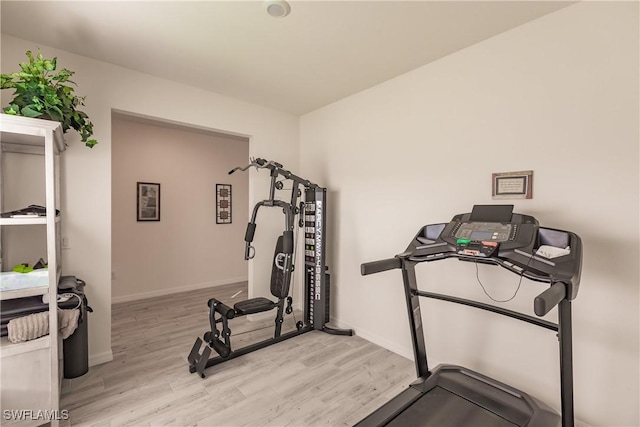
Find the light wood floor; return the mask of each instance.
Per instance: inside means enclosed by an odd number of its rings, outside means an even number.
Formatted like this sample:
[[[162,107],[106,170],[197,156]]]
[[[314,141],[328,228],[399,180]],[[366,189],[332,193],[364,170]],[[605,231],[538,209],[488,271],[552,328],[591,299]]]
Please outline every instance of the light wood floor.
[[[163,425],[186,426],[339,426],[352,425],[404,389],[415,377],[413,362],[358,337],[336,336],[313,331],[209,368],[205,379],[189,373],[186,358],[196,338],[208,330],[207,300],[213,296],[230,305],[246,297],[246,282],[163,297],[112,305],[112,347],[114,358],[113,362],[92,367],[86,375],[76,379],[63,381],[61,409],[69,409],[71,426],[148,426]],[[272,336],[275,311],[268,320],[251,322],[245,318],[232,319],[232,349]],[[294,329],[295,320],[288,315],[282,331]],[[243,293],[231,299],[239,290]]]

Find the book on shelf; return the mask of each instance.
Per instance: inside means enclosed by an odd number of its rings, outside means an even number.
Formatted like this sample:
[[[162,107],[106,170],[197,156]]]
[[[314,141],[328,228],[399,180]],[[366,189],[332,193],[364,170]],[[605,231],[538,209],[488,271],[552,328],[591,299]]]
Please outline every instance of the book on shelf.
[[[0,216],[3,218],[31,218],[42,217],[46,216],[46,208],[42,206],[38,205],[29,205],[28,207],[21,209],[8,212],[1,213]],[[56,215],[60,215],[60,211],[56,209]]]

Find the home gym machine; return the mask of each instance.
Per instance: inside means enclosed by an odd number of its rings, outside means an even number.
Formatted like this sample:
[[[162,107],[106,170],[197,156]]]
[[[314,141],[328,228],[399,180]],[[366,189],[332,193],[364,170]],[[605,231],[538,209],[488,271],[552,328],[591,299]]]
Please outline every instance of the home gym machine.
[[[325,257],[326,225],[326,189],[321,187],[286,170],[277,162],[256,158],[247,166],[234,168],[229,174],[238,170],[245,171],[251,167],[269,170],[271,178],[269,198],[258,202],[254,207],[245,235],[245,260],[254,259],[255,249],[252,245],[256,228],[257,212],[262,207],[281,207],[285,217],[285,230],[277,239],[271,275],[270,290],[277,302],[261,296],[236,303],[233,308],[214,298],[208,300],[210,329],[202,338],[197,338],[188,357],[190,374],[196,372],[204,379],[206,368],[313,330],[318,330],[337,335],[352,335],[352,331],[347,329],[335,329],[326,324],[329,320],[330,286]],[[229,320],[241,316],[269,311],[277,308],[273,337],[232,351]],[[296,240],[294,234],[296,215],[299,228],[304,228],[305,244],[304,301],[303,320],[296,323],[296,330],[282,334],[284,314],[293,313],[292,300],[289,292],[295,265]],[[285,181],[291,185],[290,202],[276,199],[276,190],[283,190]],[[304,188],[305,200],[297,204],[302,195],[300,187]],[[213,349],[219,356],[210,358]],[[203,342],[207,344],[200,354]]]
[[[403,279],[416,368],[418,379],[405,390],[360,422],[358,426],[483,426],[574,427],[573,399],[571,301],[576,298],[580,280],[582,257],[582,240],[572,232],[540,227],[537,220],[530,216],[513,213],[513,205],[476,205],[470,213],[456,215],[449,223],[427,225],[420,229],[405,251],[394,258],[362,264],[360,273],[367,275],[394,269],[401,269]],[[441,364],[431,371],[428,366],[419,297],[426,297],[465,305],[500,314],[557,332],[559,343],[561,394],[561,416],[549,407],[523,392],[464,367]],[[496,265],[520,276],[534,281],[548,283],[549,287],[534,299],[534,313],[541,318],[558,304],[558,324],[474,300],[418,290],[415,270],[416,264],[441,260],[448,258]]]

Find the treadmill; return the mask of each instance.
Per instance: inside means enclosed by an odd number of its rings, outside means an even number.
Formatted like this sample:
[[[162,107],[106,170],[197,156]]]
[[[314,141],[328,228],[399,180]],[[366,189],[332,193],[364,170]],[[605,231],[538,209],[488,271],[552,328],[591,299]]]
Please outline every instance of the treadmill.
[[[532,427],[574,427],[572,356],[571,302],[577,295],[580,279],[582,259],[582,244],[579,236],[569,231],[541,227],[535,217],[513,213],[513,205],[475,205],[470,213],[456,215],[449,223],[431,224],[421,228],[404,252],[389,259],[361,264],[362,276],[401,268],[412,340],[417,379],[405,390],[358,423],[357,426],[422,426],[445,427],[471,426],[484,427],[492,426],[501,427],[523,426]],[[558,335],[559,347],[561,390],[561,414],[524,392],[464,367],[452,365],[439,365],[430,371],[428,366],[419,297],[424,297],[456,303],[496,313],[553,331]],[[558,322],[554,323],[539,318],[478,301],[418,290],[415,269],[417,264],[442,260],[449,258],[499,266],[515,274],[534,281],[548,283],[549,287],[534,299],[534,313],[541,318],[553,308],[558,305]]]

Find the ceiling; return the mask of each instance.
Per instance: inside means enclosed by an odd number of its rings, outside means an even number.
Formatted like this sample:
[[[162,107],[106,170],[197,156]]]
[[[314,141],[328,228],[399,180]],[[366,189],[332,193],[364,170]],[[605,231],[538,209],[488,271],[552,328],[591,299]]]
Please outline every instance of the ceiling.
[[[358,92],[573,3],[550,1],[368,1],[291,1],[291,14],[283,18],[274,18],[268,15],[263,1],[2,1],[0,5],[2,33],[200,88],[285,112],[301,115]]]

